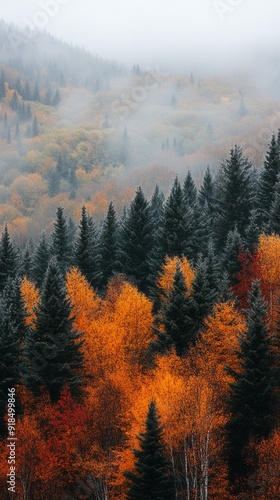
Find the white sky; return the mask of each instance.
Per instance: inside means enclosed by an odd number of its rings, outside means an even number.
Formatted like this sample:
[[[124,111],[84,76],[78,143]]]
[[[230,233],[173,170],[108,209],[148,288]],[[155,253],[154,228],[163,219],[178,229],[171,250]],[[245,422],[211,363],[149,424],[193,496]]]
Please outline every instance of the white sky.
[[[66,41],[83,46],[98,55],[125,63],[183,65],[187,62],[193,64],[197,62],[219,67],[230,62],[234,64],[238,61],[244,64],[248,58],[259,50],[268,49],[272,55],[280,46],[280,0],[274,0],[60,0],[0,0],[0,17],[21,27],[28,25],[40,26],[49,32]]]

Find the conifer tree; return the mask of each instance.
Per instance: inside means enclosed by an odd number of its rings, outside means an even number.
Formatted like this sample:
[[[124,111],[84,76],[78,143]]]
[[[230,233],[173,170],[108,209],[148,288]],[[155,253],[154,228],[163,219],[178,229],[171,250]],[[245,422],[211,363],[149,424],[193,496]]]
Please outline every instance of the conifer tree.
[[[241,264],[238,257],[239,257],[240,253],[243,248],[242,241],[239,232],[235,227],[234,231],[231,231],[228,233],[227,240],[223,254],[221,259],[222,271],[226,271],[228,275],[231,287],[232,286],[236,285],[236,278],[237,274],[241,271]]]
[[[97,288],[100,280],[98,247],[96,230],[94,224],[92,217],[87,214],[86,207],[83,205],[79,227],[79,231],[75,246],[74,258],[74,262],[91,285]]]
[[[267,223],[265,227],[265,231],[269,234],[275,233],[276,234],[280,235],[280,174],[279,174],[274,188],[271,205]]]
[[[0,99],[4,99],[6,96],[6,88],[5,83],[6,79],[5,78],[5,74],[2,68],[1,72],[0,81]]]
[[[253,195],[251,179],[252,175],[252,168],[250,162],[243,156],[241,147],[235,146],[230,153],[230,158],[225,161],[221,168],[217,184],[216,200],[217,213],[215,219],[217,246],[218,251],[222,250],[226,242],[229,231],[233,231],[236,227],[242,238],[249,223],[250,213],[253,206]]]
[[[181,356],[187,353],[190,347],[195,341],[195,330],[194,309],[192,300],[187,291],[184,277],[178,262],[175,272],[172,285],[169,290],[167,296],[162,301],[157,321],[162,326],[158,329],[155,329],[158,339],[152,342],[150,348],[150,353],[159,353],[164,354],[174,346],[177,356]]]
[[[163,222],[162,239],[161,243],[164,256],[168,256],[172,257],[185,255],[188,259],[193,256],[192,245],[194,219],[192,210],[187,208],[182,190],[178,178],[176,177],[169,197],[165,205],[164,211]]]
[[[36,310],[35,328],[27,336],[25,351],[24,377],[28,386],[34,394],[39,394],[43,388],[48,390],[52,403],[58,402],[62,389],[68,385],[73,395],[78,395],[81,382],[80,376],[83,362],[83,356],[80,349],[82,342],[78,333],[74,330],[71,315],[70,301],[67,297],[65,286],[58,264],[53,259],[48,267],[42,289],[39,303]]]
[[[145,431],[139,435],[140,446],[140,450],[134,450],[135,460],[135,470],[132,472],[125,472],[124,475],[129,481],[127,494],[126,496],[127,500],[175,500],[175,483],[174,478],[171,472],[171,465],[167,458],[163,438],[162,428],[159,419],[156,406],[153,400],[149,406],[146,422]]]
[[[62,272],[66,272],[69,267],[71,261],[72,255],[72,250],[70,247],[70,242],[67,224],[66,219],[63,212],[64,211],[62,207],[57,207],[56,220],[54,224],[54,230],[52,234],[52,238],[51,253],[56,259],[59,265]]]
[[[198,194],[198,201],[200,206],[204,208],[206,206],[211,214],[213,213],[214,207],[214,183],[211,172],[209,166],[207,166],[207,168],[203,178],[203,181]]]
[[[265,158],[263,170],[261,172],[259,181],[258,204],[261,216],[261,224],[267,224],[271,207],[272,201],[272,193],[273,193],[278,179],[278,175],[280,172],[280,153],[278,145],[274,135],[273,135]]]
[[[126,220],[123,222],[120,233],[119,257],[121,266],[121,271],[128,276],[135,280],[140,290],[144,292],[148,289],[149,278],[151,270],[150,259],[152,251],[153,239],[152,235],[153,227],[151,217],[150,206],[143,193],[141,188],[138,188],[134,199],[131,204]]]
[[[254,464],[249,465],[246,455],[246,447],[251,439],[258,440],[269,436],[273,428],[273,417],[276,404],[274,394],[275,381],[274,360],[271,345],[271,338],[268,331],[266,322],[267,306],[262,297],[259,282],[255,281],[252,285],[252,289],[249,296],[250,308],[247,319],[247,331],[240,337],[238,354],[240,367],[238,371],[227,368],[234,381],[230,385],[230,391],[228,399],[228,406],[230,414],[230,418],[227,424],[228,440],[228,454],[229,476],[232,485],[237,479],[247,476]]]
[[[10,236],[8,230],[7,224],[6,224],[3,231],[0,243],[0,291],[2,291],[6,284],[9,277],[13,278],[16,276],[18,263],[17,260],[17,255],[13,245],[10,239]]]
[[[193,180],[190,170],[189,169],[183,185],[183,193],[185,198],[186,206],[189,207],[194,207],[197,200],[197,189]]]
[[[206,259],[202,259],[200,255],[195,271],[195,276],[192,285],[190,296],[192,303],[194,322],[195,328],[195,332],[197,335],[203,325],[203,322],[207,315],[211,313],[217,294],[216,290],[212,288],[213,282],[210,285],[210,279],[213,279],[212,270],[208,267],[209,261]]]
[[[100,269],[102,274],[101,283],[101,287],[106,287],[108,281],[114,274],[118,270],[116,269],[117,263],[117,253],[118,249],[117,244],[118,228],[117,219],[113,203],[111,201],[108,208],[107,216],[104,222],[100,238]]]
[[[25,304],[22,296],[21,289],[21,280],[17,277],[13,279],[9,278],[5,287],[3,291],[2,298],[2,303],[10,313],[10,318],[17,332],[18,337],[21,342],[25,340],[28,330],[26,323],[26,319],[27,315]]]
[[[50,257],[50,249],[49,245],[47,241],[45,232],[42,232],[41,236],[32,258],[32,263],[31,270],[32,278],[35,282],[38,287],[41,288],[47,268],[49,263]]]

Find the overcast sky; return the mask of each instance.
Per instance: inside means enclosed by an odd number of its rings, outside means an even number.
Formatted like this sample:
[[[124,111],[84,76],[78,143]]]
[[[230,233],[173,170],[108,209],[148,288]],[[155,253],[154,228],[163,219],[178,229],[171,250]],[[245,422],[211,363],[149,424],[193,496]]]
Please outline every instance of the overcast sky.
[[[227,62],[244,64],[251,57],[256,57],[258,51],[267,49],[272,55],[280,46],[280,0],[274,0],[11,0],[7,1],[1,0],[0,17],[21,26],[40,27],[66,41],[81,45],[98,55],[130,64],[139,62],[140,65],[170,65],[174,63],[179,65],[201,63],[220,67]]]

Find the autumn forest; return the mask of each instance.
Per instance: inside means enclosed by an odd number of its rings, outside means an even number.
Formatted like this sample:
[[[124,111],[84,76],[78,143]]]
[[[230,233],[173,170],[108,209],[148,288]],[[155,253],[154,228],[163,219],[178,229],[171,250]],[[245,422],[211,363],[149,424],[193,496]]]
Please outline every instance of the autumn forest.
[[[161,114],[160,106],[136,98],[125,104],[116,85],[125,76],[126,69],[49,38],[49,51],[42,63],[42,53],[29,55],[31,40],[24,40],[20,58],[13,58],[11,36],[18,41],[19,33],[1,25],[0,37],[10,57],[1,56],[0,101],[1,154],[0,190],[0,498],[26,500],[199,500],[280,499],[280,389],[279,385],[280,327],[280,131],[277,126],[262,149],[248,139],[237,141],[219,156],[225,144],[222,121],[214,126],[210,119],[203,129],[201,119],[184,115],[185,97],[200,99],[204,83],[196,83],[194,76],[160,81],[162,104],[175,121],[157,132],[150,143],[140,132],[140,122],[151,105]],[[8,493],[7,484],[11,451],[6,442],[13,426],[9,426],[7,400],[10,389],[15,388],[16,492]],[[256,115],[240,93],[236,102],[227,88],[229,101],[221,101],[235,110],[234,127],[240,125],[241,134]],[[136,90],[145,76],[136,64],[129,77]],[[202,145],[208,139],[209,165]],[[174,138],[174,122],[182,120]],[[75,74],[73,60],[80,62]]]

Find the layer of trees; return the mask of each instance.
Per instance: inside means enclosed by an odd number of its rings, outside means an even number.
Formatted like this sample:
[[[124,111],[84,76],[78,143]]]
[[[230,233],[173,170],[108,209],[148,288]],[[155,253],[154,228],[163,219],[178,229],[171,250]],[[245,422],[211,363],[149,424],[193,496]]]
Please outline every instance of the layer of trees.
[[[139,186],[129,207],[118,218],[112,202],[101,225],[97,224],[86,208],[82,207],[78,226],[58,207],[50,238],[44,232],[33,247],[20,247],[12,241],[7,223],[3,229],[0,244],[0,431],[1,435],[0,488],[6,492],[7,456],[7,394],[10,387],[16,387],[17,411],[17,496],[25,500],[70,498],[81,499],[231,499],[263,499],[279,497],[279,463],[280,247],[279,206],[280,141],[273,137],[261,172],[258,176],[239,146],[234,146],[216,177],[207,168],[200,189],[196,186],[189,171],[182,185],[177,177],[166,200],[157,186],[150,201]]]

